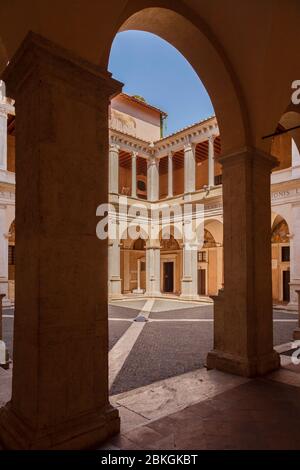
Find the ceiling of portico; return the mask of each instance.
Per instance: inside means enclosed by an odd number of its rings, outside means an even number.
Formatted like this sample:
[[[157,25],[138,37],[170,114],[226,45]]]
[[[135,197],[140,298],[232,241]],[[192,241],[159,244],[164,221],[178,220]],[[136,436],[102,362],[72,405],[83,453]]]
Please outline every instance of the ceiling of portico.
[[[119,155],[119,162],[120,166],[127,169],[131,169],[132,162],[131,164],[131,162],[132,158],[131,153],[125,151],[121,149],[120,148]],[[139,175],[148,173],[147,172],[147,161],[146,159],[141,157],[137,157],[137,174]]]
[[[196,145],[195,152],[196,160],[196,164],[205,161],[208,157],[208,141],[206,140]],[[172,159],[173,157],[173,169],[183,168],[184,164],[184,149],[182,148],[181,150],[174,153]],[[214,151],[215,157],[219,156],[221,152],[221,140],[219,136],[214,139]],[[168,169],[168,158],[164,158],[160,159],[160,173],[162,174],[167,173]]]

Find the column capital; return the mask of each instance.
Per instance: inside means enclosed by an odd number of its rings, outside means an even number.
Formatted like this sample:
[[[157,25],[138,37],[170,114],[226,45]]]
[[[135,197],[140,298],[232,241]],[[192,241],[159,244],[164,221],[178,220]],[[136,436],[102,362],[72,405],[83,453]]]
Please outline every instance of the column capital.
[[[187,142],[184,145],[183,150],[184,148],[184,152],[191,151],[193,151],[194,152],[196,145],[195,143]]]
[[[207,139],[208,141],[213,143],[217,136],[216,134],[212,134],[210,135],[209,135]]]
[[[278,165],[278,159],[270,154],[263,151],[259,149],[252,147],[244,147],[238,151],[230,154],[224,155],[218,158],[219,163],[221,163],[223,167],[226,166],[234,166],[244,161],[254,162],[263,166],[269,166],[270,170]]]
[[[0,100],[0,115],[7,117],[8,113],[9,114],[15,115],[14,100],[6,97],[3,98],[5,99]]]
[[[146,250],[153,249],[160,249],[160,239],[149,239],[149,237],[146,241]]]
[[[112,78],[112,74],[101,68],[97,65],[93,64],[78,56],[74,53],[33,32],[29,32],[25,38],[14,56],[4,71],[2,77],[6,84],[7,94],[14,98],[29,74],[33,74],[37,80],[43,79],[49,82],[49,77],[53,76],[55,71],[55,79],[68,79],[68,84],[83,93],[83,96],[93,97],[97,101],[105,96],[109,98],[114,96],[122,90],[122,83]]]
[[[134,150],[132,151],[131,152],[131,157],[136,159],[138,156],[138,151]]]
[[[121,147],[117,144],[113,142],[112,141],[109,145],[109,150],[117,152],[119,152],[120,148]]]
[[[158,158],[154,156],[149,156],[151,157],[148,157],[147,161],[147,165],[148,167],[153,166],[157,166],[159,163],[159,158]]]

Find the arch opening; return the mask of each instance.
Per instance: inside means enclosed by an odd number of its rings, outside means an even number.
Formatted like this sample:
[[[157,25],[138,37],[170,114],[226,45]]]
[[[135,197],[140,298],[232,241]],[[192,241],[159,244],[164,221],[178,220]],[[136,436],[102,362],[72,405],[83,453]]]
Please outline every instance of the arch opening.
[[[145,8],[141,10],[135,7],[129,8],[124,12],[114,33],[132,30],[137,30],[152,33],[163,39],[172,45],[186,58],[202,81],[211,98],[216,114],[222,138],[222,150],[223,154],[238,151],[251,143],[251,131],[242,92],[238,80],[224,51],[213,34],[200,20],[176,10],[159,7]],[[113,37],[104,57],[107,66]]]

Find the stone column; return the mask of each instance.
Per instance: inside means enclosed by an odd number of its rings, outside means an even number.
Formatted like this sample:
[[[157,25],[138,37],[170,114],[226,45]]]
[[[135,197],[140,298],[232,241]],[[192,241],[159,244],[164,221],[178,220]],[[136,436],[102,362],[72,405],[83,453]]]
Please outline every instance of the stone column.
[[[198,245],[187,242],[183,244],[183,274],[181,282],[181,297],[188,299],[198,299]]]
[[[148,240],[146,244],[146,295],[153,296],[160,295],[160,240]]]
[[[7,209],[5,205],[0,205],[0,294],[5,294],[4,302],[8,302],[8,239],[6,223],[6,213]]]
[[[288,309],[293,310],[298,310],[298,299],[297,290],[300,290],[300,203],[296,203],[292,204],[291,211],[291,221],[289,229],[291,237],[290,238],[290,301],[288,305]]]
[[[214,350],[208,355],[207,364],[209,368],[213,368],[248,377],[265,374],[279,367],[279,355],[273,350],[272,293],[270,234],[271,204],[270,199],[270,170],[278,163],[276,159],[251,147],[233,155],[224,156],[221,160],[223,168],[223,203],[224,225],[224,291],[219,291],[219,296],[215,298],[214,333]]]
[[[184,193],[186,194],[187,193],[194,192],[196,188],[196,174],[195,151],[195,146],[189,143],[184,146]]]
[[[141,289],[141,259],[137,259],[137,288],[132,291],[133,293],[138,294],[143,294],[145,290]]]
[[[155,157],[151,157],[148,159],[147,172],[147,197],[149,201],[157,201],[159,198],[159,166],[158,161]]]
[[[133,150],[131,158],[132,164],[132,185],[131,196],[135,198],[137,197],[137,159],[138,153],[134,151]]]
[[[119,192],[119,151],[120,147],[117,145],[113,143],[111,143],[109,149],[109,193],[118,194]]]
[[[120,242],[117,238],[116,240],[110,240],[109,243],[108,258],[108,262],[109,290],[110,298],[119,298],[122,296],[121,285],[120,266],[121,262],[120,253]]]
[[[130,292],[131,288],[130,287],[130,251],[127,249],[125,249],[123,253],[124,253],[124,274],[122,274],[124,277],[124,293],[126,293]]]
[[[170,151],[168,155],[168,197],[173,197],[173,155],[171,151]]]
[[[107,242],[96,238],[96,210],[99,204],[107,203],[108,187],[108,107],[110,97],[121,91],[121,85],[106,72],[34,33],[29,33],[4,72],[9,95],[16,99],[16,111],[18,118],[16,146],[16,171],[18,178],[16,189],[16,303],[17,307],[14,323],[14,361],[12,391],[12,400],[0,411],[0,440],[6,449],[82,449],[94,447],[119,430],[118,412],[109,405],[108,390]]]
[[[141,287],[140,288],[141,284],[140,282],[141,268],[141,261],[139,258],[137,261],[137,290],[140,291]]]
[[[209,187],[213,187],[215,185],[214,182],[214,176],[215,178],[214,171],[214,142],[215,136],[213,135],[208,138],[208,185]]]
[[[298,327],[295,329],[293,334],[294,340],[300,340],[300,290],[297,290],[296,292],[298,296]]]

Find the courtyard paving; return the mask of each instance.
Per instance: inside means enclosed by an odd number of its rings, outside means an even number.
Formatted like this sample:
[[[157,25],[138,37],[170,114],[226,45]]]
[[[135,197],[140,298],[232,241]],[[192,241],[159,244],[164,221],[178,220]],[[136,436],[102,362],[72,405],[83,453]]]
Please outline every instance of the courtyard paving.
[[[109,305],[109,332],[110,368],[112,372],[110,379],[110,394],[115,395],[202,368],[205,364],[207,352],[212,349],[213,321],[213,308],[211,304],[193,303],[167,299],[158,299],[150,301],[146,299],[118,300]],[[297,322],[297,314],[274,309],[274,345],[286,343],[292,339],[292,334]],[[13,357],[13,325],[14,313],[13,309],[5,309],[3,317],[4,338],[7,344],[11,357]],[[149,321],[143,322],[133,321],[139,315],[143,315]]]
[[[165,379],[199,369],[205,365],[207,353],[213,347],[213,308],[211,304],[190,303],[171,300],[156,299],[151,307],[151,311],[147,313],[148,321],[142,324],[140,331],[130,349],[127,348],[127,357],[122,359],[122,363],[119,372],[113,378],[110,390],[111,395],[118,394]],[[113,348],[117,344],[116,340],[117,336],[124,342],[125,336],[130,332],[129,328],[134,324],[133,319],[141,313],[142,314],[148,300],[138,300],[114,301],[109,307],[110,355],[111,363],[115,360]],[[274,309],[274,345],[286,343],[292,339],[292,334],[297,322],[297,314]],[[117,352],[119,358],[121,350]]]

